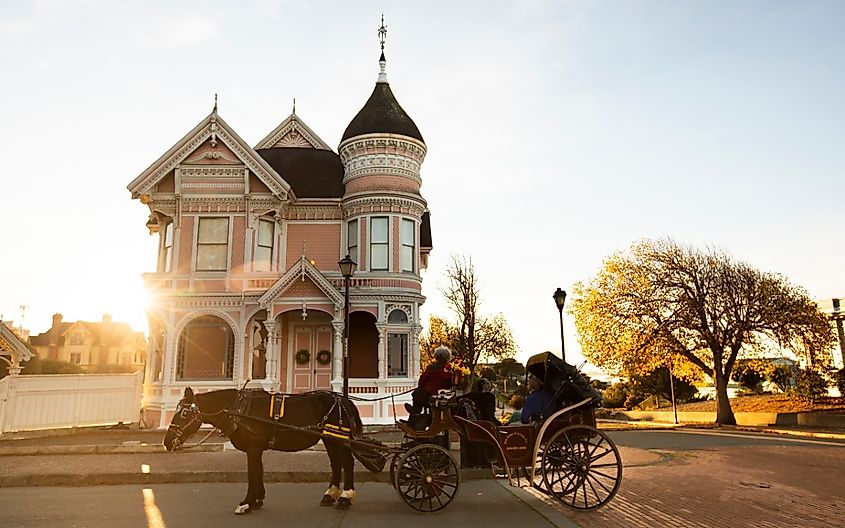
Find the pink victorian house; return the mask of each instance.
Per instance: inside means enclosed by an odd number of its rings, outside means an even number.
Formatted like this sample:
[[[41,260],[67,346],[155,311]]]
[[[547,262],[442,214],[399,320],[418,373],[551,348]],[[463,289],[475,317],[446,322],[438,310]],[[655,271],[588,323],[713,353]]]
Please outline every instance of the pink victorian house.
[[[420,270],[425,268],[431,244],[427,204],[420,194],[420,168],[427,150],[417,126],[397,102],[386,79],[383,53],[380,73],[372,95],[345,130],[336,153],[294,113],[251,148],[215,110],[128,185],[129,192],[151,211],[147,227],[160,238],[157,271],[143,275],[156,303],[149,309],[150,338],[143,396],[144,419],[150,427],[165,427],[186,385],[201,390],[240,387],[246,382],[269,390],[293,393],[321,389],[341,391],[344,312],[344,281],[337,262],[348,253],[358,264],[350,286],[350,394],[370,401],[356,402],[366,423],[393,422],[391,399],[374,400],[411,389],[418,375],[421,290]],[[408,396],[396,400],[400,411]]]

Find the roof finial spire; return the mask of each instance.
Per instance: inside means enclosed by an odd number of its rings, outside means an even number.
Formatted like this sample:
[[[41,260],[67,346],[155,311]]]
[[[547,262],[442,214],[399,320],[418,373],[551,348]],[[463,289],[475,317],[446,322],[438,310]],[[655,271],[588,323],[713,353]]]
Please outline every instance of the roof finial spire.
[[[213,113],[216,114],[217,114],[218,110],[218,95],[216,92],[214,95],[214,102]]]
[[[296,100],[294,96],[293,101],[292,110],[292,114],[295,115],[296,109]]]
[[[387,82],[386,71],[386,61],[384,53],[384,46],[387,33],[387,26],[384,25],[384,16],[382,13],[381,18],[381,24],[378,30],[379,39],[380,43],[381,51],[380,60],[379,58],[380,71],[378,79],[378,82]]]

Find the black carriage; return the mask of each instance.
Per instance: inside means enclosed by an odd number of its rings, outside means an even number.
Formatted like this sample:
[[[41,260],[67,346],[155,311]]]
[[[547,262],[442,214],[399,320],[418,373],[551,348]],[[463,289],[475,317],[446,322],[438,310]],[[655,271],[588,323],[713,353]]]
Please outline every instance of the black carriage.
[[[547,352],[530,357],[526,366],[527,372],[539,378],[554,395],[541,421],[525,425],[500,425],[477,419],[470,400],[458,396],[456,391],[444,391],[432,398],[430,424],[421,431],[402,421],[396,423],[408,440],[394,455],[391,465],[391,482],[405,503],[420,512],[433,512],[445,508],[456,495],[460,484],[460,470],[448,450],[449,432],[454,431],[470,442],[487,445],[491,461],[504,470],[512,486],[521,486],[523,481],[567,506],[580,510],[591,510],[603,506],[615,496],[621,481],[622,465],[618,449],[608,435],[596,428],[595,409],[600,403],[602,397],[575,368],[551,353]]]
[[[526,366],[527,372],[540,379],[553,394],[540,421],[526,425],[500,425],[479,419],[471,398],[459,396],[456,390],[444,391],[432,398],[425,427],[398,420],[396,424],[407,440],[400,446],[388,446],[363,436],[363,423],[354,404],[339,394],[323,391],[292,395],[268,393],[262,390],[229,389],[197,394],[187,387],[164,438],[164,444],[168,451],[179,449],[204,423],[211,424],[229,438],[237,449],[247,452],[249,482],[247,495],[234,512],[245,513],[262,507],[264,495],[262,452],[269,449],[292,451],[305,449],[323,439],[332,467],[331,483],[320,504],[349,507],[354,496],[354,457],[371,471],[380,472],[389,458],[391,482],[405,503],[419,512],[434,512],[445,508],[456,496],[460,483],[460,470],[449,450],[450,433],[455,432],[467,441],[486,446],[491,460],[505,471],[511,485],[526,484],[575,509],[589,510],[601,507],[614,497],[620,484],[622,468],[619,452],[610,438],[596,427],[594,411],[602,397],[576,369],[549,352],[530,357]],[[341,470],[344,476],[343,493],[339,489]]]

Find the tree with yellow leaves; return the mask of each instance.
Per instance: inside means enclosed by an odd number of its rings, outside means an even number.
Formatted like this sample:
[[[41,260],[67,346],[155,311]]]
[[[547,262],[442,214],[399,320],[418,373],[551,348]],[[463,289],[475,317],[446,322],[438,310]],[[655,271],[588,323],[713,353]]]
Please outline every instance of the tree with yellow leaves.
[[[669,239],[636,242],[628,252],[615,254],[606,259],[598,275],[587,283],[577,283],[570,310],[574,315],[582,350],[586,358],[601,368],[627,374],[648,373],[658,367],[671,365],[673,374],[688,378],[698,372],[710,376],[716,388],[717,413],[716,423],[736,424],[727,394],[727,384],[738,357],[752,357],[774,343],[806,358],[811,365],[826,365],[833,336],[830,323],[803,289],[791,284],[781,275],[760,271],[717,250],[703,251],[681,245]]]

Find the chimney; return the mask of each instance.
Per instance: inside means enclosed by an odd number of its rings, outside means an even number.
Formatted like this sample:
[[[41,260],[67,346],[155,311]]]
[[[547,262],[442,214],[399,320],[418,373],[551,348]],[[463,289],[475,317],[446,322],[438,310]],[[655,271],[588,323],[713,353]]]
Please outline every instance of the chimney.
[[[61,313],[57,313],[52,316],[52,328],[56,328],[61,324],[63,319],[63,315]]]

